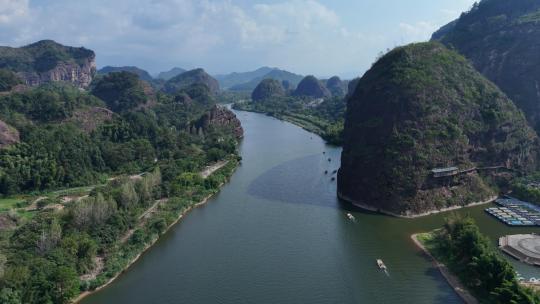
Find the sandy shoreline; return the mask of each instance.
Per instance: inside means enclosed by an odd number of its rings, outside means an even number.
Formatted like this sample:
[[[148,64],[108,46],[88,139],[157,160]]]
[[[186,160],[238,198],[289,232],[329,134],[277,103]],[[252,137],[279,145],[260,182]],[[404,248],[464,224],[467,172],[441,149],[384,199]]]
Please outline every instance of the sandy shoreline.
[[[494,196],[484,201],[476,202],[467,205],[461,206],[455,206],[434,210],[428,211],[423,213],[411,215],[405,215],[399,214],[389,211],[364,204],[355,201],[345,196],[338,192],[338,197],[343,200],[353,205],[362,209],[383,214],[399,218],[412,219],[445,212],[466,208],[487,204],[491,203],[496,200],[499,196]]]
[[[444,264],[439,262],[423,245],[417,238],[418,234],[412,234],[411,238],[416,246],[423,251],[423,253],[431,259],[435,267],[437,268],[448,283],[466,304],[479,304],[478,300],[468,291],[465,288],[460,282],[458,278],[450,272],[450,270]]]
[[[217,191],[217,192],[209,195],[199,202],[190,206],[179,214],[178,218],[167,227],[161,235],[157,237],[144,247],[144,249],[129,262],[123,270],[118,273],[104,284],[91,291],[87,291],[83,292],[76,297],[71,303],[77,303],[86,297],[103,289],[111,284],[130,268],[144,253],[148,250],[160,239],[162,235],[166,233],[183,218],[187,214],[194,209],[202,206],[209,202],[209,200],[219,193],[221,191]],[[219,185],[219,189],[224,186],[225,182]]]

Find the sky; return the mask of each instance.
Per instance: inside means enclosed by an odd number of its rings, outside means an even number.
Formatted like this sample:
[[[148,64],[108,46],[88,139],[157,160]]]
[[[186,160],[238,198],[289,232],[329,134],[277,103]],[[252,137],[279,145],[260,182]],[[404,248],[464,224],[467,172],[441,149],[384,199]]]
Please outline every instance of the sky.
[[[435,30],[453,20],[471,7],[475,0],[264,0],[257,1],[239,0],[0,0],[0,45],[18,47],[43,39],[51,39],[66,45],[81,46],[94,50],[98,67],[133,65],[145,69],[154,74],[176,66],[188,69],[201,67],[213,74],[248,71],[263,66],[277,67],[305,75],[311,74],[321,77],[336,75],[348,78],[362,75],[372,64],[380,52],[400,45],[428,40]]]

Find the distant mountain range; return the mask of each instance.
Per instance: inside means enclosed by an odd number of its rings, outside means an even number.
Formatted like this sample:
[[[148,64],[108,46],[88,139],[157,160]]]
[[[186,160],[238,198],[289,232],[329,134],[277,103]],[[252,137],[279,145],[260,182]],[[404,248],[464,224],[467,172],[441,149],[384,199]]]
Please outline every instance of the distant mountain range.
[[[229,74],[225,74],[215,75],[214,77],[219,81],[220,85],[223,89],[228,89],[234,86],[246,83],[256,78],[262,77],[274,70],[274,68],[266,67],[262,67],[256,70],[248,72],[234,72]]]
[[[291,88],[295,88],[304,77],[294,73],[274,68],[264,67],[254,71],[243,73],[234,73],[226,75],[220,75],[216,76],[223,89],[227,89],[233,91],[253,91],[262,80],[267,79],[274,79],[282,82],[284,81],[289,82]]]

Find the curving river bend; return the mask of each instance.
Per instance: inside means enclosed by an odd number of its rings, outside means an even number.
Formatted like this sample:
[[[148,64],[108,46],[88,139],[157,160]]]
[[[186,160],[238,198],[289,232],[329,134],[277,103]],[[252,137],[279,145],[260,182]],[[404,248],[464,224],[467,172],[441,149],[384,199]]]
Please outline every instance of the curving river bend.
[[[293,125],[256,113],[236,112],[245,130],[245,137],[240,148],[243,162],[228,185],[208,204],[191,212],[122,276],[108,287],[84,299],[81,304],[113,303],[117,304],[160,303],[230,304],[251,303],[265,304],[310,303],[461,303],[458,297],[431,264],[414,246],[410,238],[411,233],[427,231],[443,225],[445,213],[413,220],[393,218],[354,210],[355,222],[348,220],[346,216],[348,206],[339,202],[336,196],[336,182],[331,180],[332,172],[338,169],[341,149],[326,145],[320,138]],[[510,233],[532,232],[540,233],[540,229],[508,228],[483,213],[484,206],[457,211],[475,217],[482,230],[495,241],[498,236]],[[511,261],[523,275],[540,277],[540,270]],[[389,269],[389,276],[379,271],[375,263],[376,258],[382,258]]]

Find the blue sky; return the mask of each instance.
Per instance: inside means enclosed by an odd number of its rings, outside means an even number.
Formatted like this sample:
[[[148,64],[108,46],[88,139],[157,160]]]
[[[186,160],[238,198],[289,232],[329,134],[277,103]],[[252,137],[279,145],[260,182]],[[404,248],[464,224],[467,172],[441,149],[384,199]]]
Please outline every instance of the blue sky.
[[[363,74],[381,51],[412,42],[428,40],[433,31],[457,17],[472,6],[474,0],[283,0],[262,1],[232,0],[21,0],[0,0],[0,45],[19,46],[43,39],[52,39],[64,44],[90,48],[96,52],[98,66],[113,65],[135,65],[154,73],[176,66],[187,68],[202,67],[214,74],[252,70],[262,66],[273,66],[299,73],[321,76],[339,75],[346,78]]]

